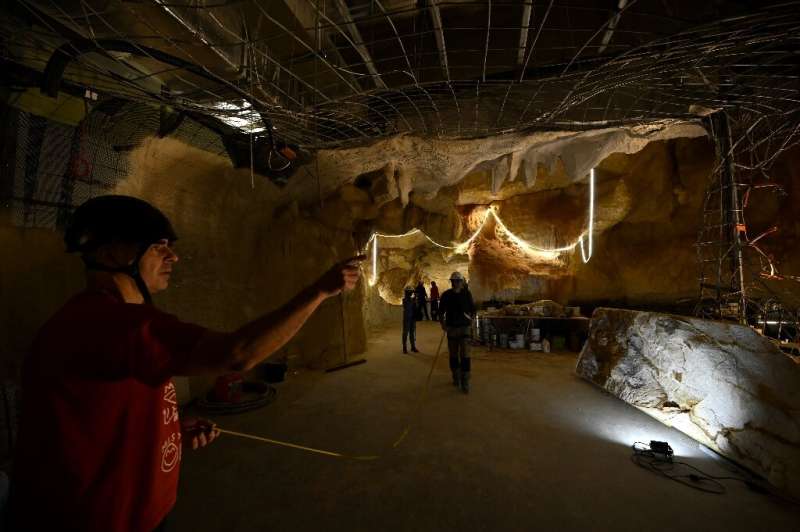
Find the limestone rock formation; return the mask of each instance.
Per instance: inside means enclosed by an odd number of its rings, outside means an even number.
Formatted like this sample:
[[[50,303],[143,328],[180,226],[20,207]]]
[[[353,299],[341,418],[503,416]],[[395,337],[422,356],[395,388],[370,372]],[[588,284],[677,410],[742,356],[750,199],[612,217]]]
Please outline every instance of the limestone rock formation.
[[[606,308],[598,308],[592,317],[590,336],[580,356],[576,370],[579,375],[627,402],[657,415],[662,409],[680,409],[688,423],[675,426],[726,456],[765,476],[771,483],[800,496],[800,393],[800,364],[780,351],[767,339],[746,326],[671,315]]]
[[[454,185],[471,172],[485,170],[492,173],[491,190],[497,192],[505,181],[513,181],[523,175],[527,189],[536,184],[539,166],[551,170],[559,160],[564,168],[564,173],[548,173],[552,177],[565,177],[567,181],[557,179],[550,183],[542,184],[542,188],[557,188],[583,180],[590,170],[612,153],[636,153],[653,141],[684,137],[689,138],[704,137],[706,132],[699,123],[671,120],[663,120],[643,125],[583,131],[565,131],[526,133],[465,140],[434,139],[402,135],[379,141],[364,147],[319,151],[312,165],[321,182],[317,183],[312,180],[292,180],[283,192],[284,198],[315,199],[320,189],[326,195],[361,176],[368,178],[376,188],[375,196],[384,202],[399,196],[406,206],[411,191],[432,198],[441,188]]]
[[[534,300],[546,298],[579,305],[608,300],[620,305],[664,303],[696,295],[697,263],[695,244],[705,190],[714,162],[714,148],[706,138],[683,139],[652,142],[635,154],[613,153],[596,166],[593,259],[585,265],[578,247],[554,260],[525,253],[489,221],[460,260],[468,264],[471,289],[476,300]],[[589,186],[585,181],[574,182],[559,157],[549,169],[539,162],[534,186],[526,186],[528,167],[519,168],[524,177],[505,181],[495,193],[492,168],[473,171],[454,185],[442,187],[433,198],[414,190],[407,205],[403,206],[400,195],[378,207],[378,177],[355,180],[357,185],[373,187],[359,195],[347,195],[353,219],[360,219],[365,205],[372,205],[377,215],[361,222],[362,244],[373,230],[396,235],[417,227],[441,244],[463,243],[478,227],[489,204],[496,210],[510,232],[533,246],[552,248],[573,244],[588,227]],[[403,240],[381,240],[381,250],[403,253],[410,247],[424,246],[426,251],[436,251],[435,247],[420,236]],[[378,274],[394,267],[404,267],[412,278],[417,270],[424,273],[428,267],[414,259],[409,267],[382,263]],[[392,292],[392,302],[403,295]]]

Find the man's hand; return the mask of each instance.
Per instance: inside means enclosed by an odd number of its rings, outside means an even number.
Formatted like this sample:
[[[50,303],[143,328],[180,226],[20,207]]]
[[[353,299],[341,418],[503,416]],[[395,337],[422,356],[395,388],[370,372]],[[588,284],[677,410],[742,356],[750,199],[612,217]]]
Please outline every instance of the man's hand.
[[[181,420],[181,428],[183,435],[183,441],[185,446],[190,446],[194,450],[208,445],[216,439],[220,434],[219,430],[214,423],[209,420],[200,418],[189,418]]]
[[[326,297],[331,297],[336,295],[343,291],[350,290],[354,288],[360,276],[360,263],[365,260],[366,256],[362,254],[351,258],[337,264],[328,271],[317,281],[316,286],[320,293]]]

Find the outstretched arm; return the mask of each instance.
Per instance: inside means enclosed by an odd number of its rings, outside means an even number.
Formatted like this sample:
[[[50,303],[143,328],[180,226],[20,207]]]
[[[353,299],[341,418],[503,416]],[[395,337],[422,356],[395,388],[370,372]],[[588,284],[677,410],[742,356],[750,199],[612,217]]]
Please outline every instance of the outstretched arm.
[[[246,324],[233,333],[205,332],[189,357],[172,370],[174,375],[194,375],[232,371],[247,371],[264,360],[283,346],[294,336],[323,301],[344,291],[352,289],[357,283],[360,273],[359,264],[366,256],[361,255],[335,265],[317,281],[302,291],[282,307]]]

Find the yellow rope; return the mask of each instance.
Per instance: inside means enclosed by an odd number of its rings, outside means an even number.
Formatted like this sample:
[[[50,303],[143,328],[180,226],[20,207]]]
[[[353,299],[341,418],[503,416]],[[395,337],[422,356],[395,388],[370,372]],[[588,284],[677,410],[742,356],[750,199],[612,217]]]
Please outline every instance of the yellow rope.
[[[373,460],[379,457],[377,456],[353,456],[331,451],[323,450],[292,443],[254,435],[218,428],[217,430],[221,433],[254,440],[276,445],[288,447],[314,453],[340,458],[348,458],[358,460]]]
[[[380,458],[380,455],[355,456],[332,451],[314,448],[293,443],[225,429],[217,427],[217,430],[221,433],[262,442],[274,445],[282,446],[318,454],[339,458],[343,458],[366,461]],[[443,332],[427,377],[426,384],[421,394],[416,407],[412,412],[406,426],[392,446],[391,450],[397,448],[409,433],[415,419],[419,417],[419,414],[428,394],[430,387],[433,373],[436,366],[441,349],[446,333]]]
[[[412,413],[406,426],[397,440],[393,443],[392,448],[396,448],[405,438],[409,433],[414,420],[418,417],[422,407],[427,397],[431,382],[433,372],[436,366],[441,349],[446,333],[443,332],[435,355],[428,374],[426,384],[421,395],[416,408]]]

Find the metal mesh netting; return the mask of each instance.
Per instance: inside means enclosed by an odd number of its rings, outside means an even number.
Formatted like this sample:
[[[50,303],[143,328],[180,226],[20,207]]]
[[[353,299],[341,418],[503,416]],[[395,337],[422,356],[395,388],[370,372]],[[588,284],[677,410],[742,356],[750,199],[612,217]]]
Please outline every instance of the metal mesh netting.
[[[786,280],[757,245],[763,235],[747,235],[743,211],[748,191],[770,179],[770,169],[779,156],[800,141],[800,2],[715,2],[644,0],[546,0],[539,2],[514,0],[14,0],[3,5],[0,33],[5,88],[13,92],[39,86],[45,95],[89,93],[87,118],[77,127],[62,126],[25,113],[18,113],[12,194],[19,226],[61,226],[70,207],[110,187],[128,173],[126,153],[148,135],[173,135],[198,147],[244,160],[252,166],[254,139],[269,146],[268,156],[283,142],[306,151],[366,144],[379,138],[408,133],[426,138],[466,138],[545,130],[580,130],[646,123],[665,118],[725,117],[724,143],[712,119],[705,121],[717,142],[719,163],[713,175],[698,240],[702,292],[713,299],[712,315],[721,316],[727,303],[738,302],[737,318],[745,322],[752,300],[765,310],[775,293],[753,288],[762,281]],[[165,109],[180,117],[165,121]]]
[[[13,224],[26,227],[62,228],[66,222],[73,208],[94,196],[106,193],[130,173],[128,152],[147,137],[155,135],[159,126],[159,110],[143,104],[122,102],[117,108],[91,112],[77,127],[62,124],[24,112],[7,108],[7,124],[14,129],[14,149],[10,174]],[[225,153],[224,147],[218,135],[192,120],[184,120],[171,135],[195,147],[216,153]]]
[[[791,2],[755,9],[717,3],[637,1],[601,2],[444,1],[366,0],[207,1],[183,0],[145,2],[23,0],[15,3],[16,19],[9,16],[2,29],[6,59],[45,73],[45,85],[63,81],[93,88],[102,94],[173,105],[186,110],[214,116],[248,131],[263,132],[266,127],[282,140],[310,148],[368,142],[377,137],[406,133],[442,137],[468,137],[531,129],[584,128],[645,121],[666,117],[694,117],[700,108],[749,113],[744,129],[757,122],[764,133],[789,122],[775,133],[795,143],[798,107],[797,46],[800,33],[800,4]]]

